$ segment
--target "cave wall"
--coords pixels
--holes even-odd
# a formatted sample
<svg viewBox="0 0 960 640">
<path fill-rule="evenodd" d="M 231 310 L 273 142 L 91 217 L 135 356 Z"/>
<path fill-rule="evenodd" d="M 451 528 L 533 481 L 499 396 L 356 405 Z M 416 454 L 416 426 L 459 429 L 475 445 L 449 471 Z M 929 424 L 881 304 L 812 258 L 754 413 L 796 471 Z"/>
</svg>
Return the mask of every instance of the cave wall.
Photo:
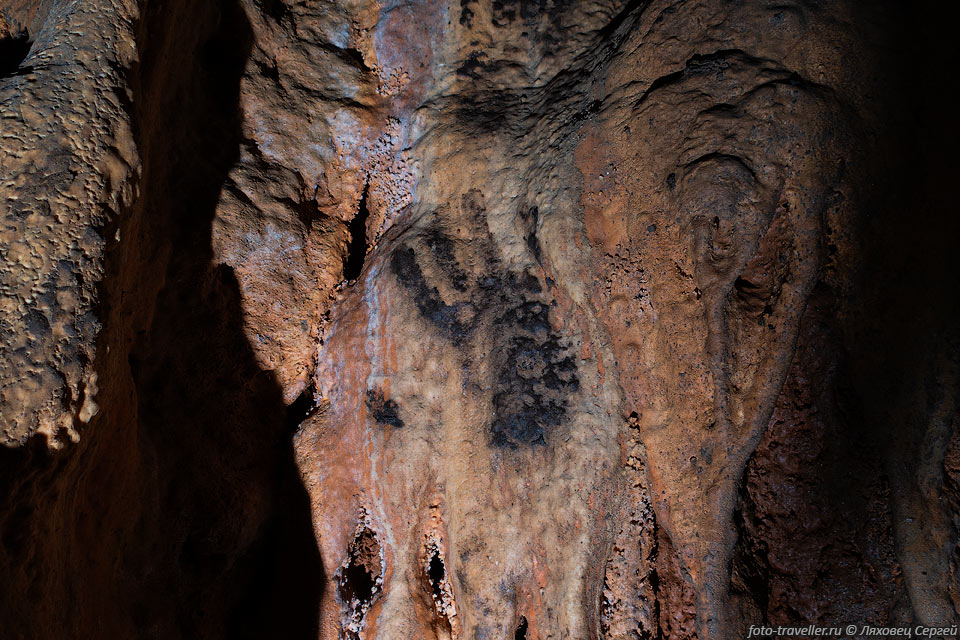
<svg viewBox="0 0 960 640">
<path fill-rule="evenodd" d="M 13 637 L 612 638 L 735 638 L 751 624 L 954 624 L 959 612 L 960 425 L 954 209 L 956 127 L 940 86 L 957 54 L 931 3 L 648 1 L 263 1 L 0 0 L 0 192 L 4 198 L 0 354 L 0 563 L 7 586 L 0 600 L 0 621 Z"/>
</svg>

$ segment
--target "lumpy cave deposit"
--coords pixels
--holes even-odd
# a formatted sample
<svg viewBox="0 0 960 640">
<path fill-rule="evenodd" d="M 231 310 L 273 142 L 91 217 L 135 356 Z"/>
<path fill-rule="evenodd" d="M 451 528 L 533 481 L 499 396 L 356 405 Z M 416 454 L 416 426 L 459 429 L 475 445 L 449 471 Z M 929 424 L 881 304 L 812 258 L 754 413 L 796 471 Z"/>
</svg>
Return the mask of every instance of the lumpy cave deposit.
<svg viewBox="0 0 960 640">
<path fill-rule="evenodd" d="M 729 0 L 0 0 L 0 634 L 9 638 L 294 638 L 334 640 L 737 640 L 753 625 L 950 626 L 960 619 L 960 282 L 957 276 L 957 124 L 949 92 L 958 57 L 951 19 L 937 3 Z"/>
</svg>

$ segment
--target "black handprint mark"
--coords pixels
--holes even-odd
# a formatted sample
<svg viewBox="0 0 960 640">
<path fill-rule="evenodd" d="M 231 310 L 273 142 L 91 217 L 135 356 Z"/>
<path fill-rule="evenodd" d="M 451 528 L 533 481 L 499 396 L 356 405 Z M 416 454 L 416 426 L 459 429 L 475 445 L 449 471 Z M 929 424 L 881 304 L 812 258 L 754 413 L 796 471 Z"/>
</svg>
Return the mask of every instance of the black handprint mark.
<svg viewBox="0 0 960 640">
<path fill-rule="evenodd" d="M 561 425 L 566 419 L 569 395 L 579 390 L 577 362 L 560 334 L 553 329 L 549 318 L 551 304 L 533 267 L 520 271 L 505 269 L 497 255 L 495 242 L 487 229 L 481 193 L 474 190 L 463 197 L 458 215 L 445 211 L 435 213 L 436 223 L 427 229 L 420 241 L 399 247 L 392 256 L 391 268 L 398 281 L 412 296 L 419 313 L 457 347 L 463 349 L 479 345 L 481 336 L 487 338 L 492 346 L 482 355 L 493 360 L 492 374 L 487 386 L 492 392 L 493 418 L 488 426 L 491 444 L 500 448 L 515 449 L 522 445 L 545 445 L 551 430 Z M 470 242 L 459 242 L 443 228 L 458 223 L 471 229 Z M 527 243 L 537 263 L 541 260 L 540 250 L 531 230 Z M 532 217 L 526 210 L 520 219 L 528 220 Z M 476 265 L 468 271 L 463 264 Z"/>
</svg>

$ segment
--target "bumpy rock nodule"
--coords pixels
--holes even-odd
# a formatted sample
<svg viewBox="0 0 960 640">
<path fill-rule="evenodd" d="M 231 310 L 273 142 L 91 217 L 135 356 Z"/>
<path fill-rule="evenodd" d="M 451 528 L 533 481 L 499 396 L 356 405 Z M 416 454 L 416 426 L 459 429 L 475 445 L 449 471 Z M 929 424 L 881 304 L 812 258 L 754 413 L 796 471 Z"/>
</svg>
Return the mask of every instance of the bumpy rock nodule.
<svg viewBox="0 0 960 640">
<path fill-rule="evenodd" d="M 952 624 L 960 612 L 957 273 L 951 262 L 958 231 L 950 197 L 956 129 L 938 80 L 949 72 L 950 34 L 927 5 L 625 1 L 195 2 L 0 0 L 0 191 L 5 205 L 0 260 L 1 571 L 0 619 L 12 637 L 627 638 L 736 638 L 751 624 Z"/>
</svg>

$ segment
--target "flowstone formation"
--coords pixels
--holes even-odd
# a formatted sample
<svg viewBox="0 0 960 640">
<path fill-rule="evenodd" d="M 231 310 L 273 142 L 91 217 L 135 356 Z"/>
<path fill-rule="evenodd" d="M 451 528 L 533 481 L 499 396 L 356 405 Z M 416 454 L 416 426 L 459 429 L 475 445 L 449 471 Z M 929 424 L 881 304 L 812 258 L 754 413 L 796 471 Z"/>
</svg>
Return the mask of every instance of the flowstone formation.
<svg viewBox="0 0 960 640">
<path fill-rule="evenodd" d="M 952 625 L 960 615 L 960 390 L 959 280 L 951 260 L 959 230 L 951 197 L 957 130 L 940 86 L 954 56 L 948 25 L 929 5 L 854 2 L 474 0 L 235 0 L 225 1 L 0 0 L 0 196 L 4 201 L 0 272 L 0 523 L 0 624 L 13 638 L 198 638 L 732 640 L 754 625 Z"/>
</svg>

